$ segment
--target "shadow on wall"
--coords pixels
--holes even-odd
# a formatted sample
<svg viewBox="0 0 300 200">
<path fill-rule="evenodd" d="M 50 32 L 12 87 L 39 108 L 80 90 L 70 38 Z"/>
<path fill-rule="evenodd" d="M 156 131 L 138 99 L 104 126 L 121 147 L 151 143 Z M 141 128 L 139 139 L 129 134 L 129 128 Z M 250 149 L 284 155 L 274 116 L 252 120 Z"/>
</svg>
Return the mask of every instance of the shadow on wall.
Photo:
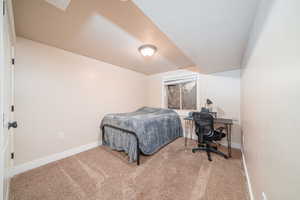
<svg viewBox="0 0 300 200">
<path fill-rule="evenodd" d="M 217 106 L 215 106 L 215 109 L 217 113 L 217 117 L 221 117 L 220 118 L 225 116 L 225 111 L 221 108 Z"/>
<path fill-rule="evenodd" d="M 99 14 L 123 30 L 143 43 L 149 43 L 160 47 L 159 54 L 166 58 L 169 61 L 177 65 L 180 63 L 180 66 L 190 66 L 195 64 L 170 40 L 163 32 L 162 33 L 159 29 L 132 1 L 122 2 L 123 1 L 101 0 L 97 0 L 96 4 L 99 6 L 93 7 L 94 12 Z"/>
<path fill-rule="evenodd" d="M 140 61 L 144 59 L 152 62 L 146 62 L 154 68 L 157 64 L 154 64 L 159 61 L 167 61 L 164 67 L 166 69 L 176 69 L 176 67 L 191 66 L 195 64 L 158 28 L 132 1 L 123 2 L 119 0 L 89 0 L 87 4 L 86 1 L 72 1 L 66 11 L 62 11 L 51 5 L 45 1 L 29 0 L 23 1 L 13 0 L 17 35 L 30 39 L 73 52 L 119 66 L 123 66 L 127 62 Z M 140 44 L 151 43 L 159 48 L 157 55 L 150 58 L 141 57 L 137 56 L 137 50 Z M 125 55 L 131 55 L 131 49 L 134 49 L 134 53 L 135 57 L 124 58 L 121 56 L 115 56 L 115 49 L 121 52 L 127 51 Z M 111 35 L 127 39 L 124 44 L 111 39 Z M 103 34 L 101 39 L 94 40 L 90 38 L 99 38 L 98 32 Z M 104 48 L 99 49 L 99 45 Z M 28 11 L 34 11 L 29 14 Z M 103 38 L 108 36 L 107 40 Z M 127 45 L 131 48 L 128 50 Z"/>
<path fill-rule="evenodd" d="M 248 62 L 248 61 L 252 54 L 253 49 L 258 41 L 258 39 L 263 31 L 263 28 L 269 17 L 270 12 L 274 6 L 275 0 L 261 0 L 261 1 L 258 5 L 257 13 L 252 25 L 251 29 L 250 30 L 249 29 L 250 33 L 248 41 L 247 48 L 245 51 L 242 61 L 242 69 Z"/>
<path fill-rule="evenodd" d="M 232 148 L 240 148 L 242 143 L 241 142 L 241 128 L 240 124 L 239 124 L 235 122 L 234 121 L 231 129 L 231 138 Z M 225 145 L 226 147 L 227 143 L 226 138 L 224 138 L 221 140 L 221 144 Z M 216 123 L 215 128 L 223 127 L 225 126 L 221 124 L 217 124 Z"/>
<path fill-rule="evenodd" d="M 217 77 L 222 77 L 230 79 L 240 79 L 240 73 L 236 73 L 238 69 L 234 69 L 234 70 L 222 72 L 219 72 L 211 74 L 207 74 L 206 76 Z"/>
</svg>

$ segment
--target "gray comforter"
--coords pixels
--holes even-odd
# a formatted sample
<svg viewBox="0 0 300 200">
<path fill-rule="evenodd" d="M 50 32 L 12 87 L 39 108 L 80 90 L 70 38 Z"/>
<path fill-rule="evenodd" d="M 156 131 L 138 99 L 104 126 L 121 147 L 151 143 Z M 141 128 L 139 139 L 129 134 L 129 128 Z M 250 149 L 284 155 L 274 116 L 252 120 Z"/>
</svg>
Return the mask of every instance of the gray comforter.
<svg viewBox="0 0 300 200">
<path fill-rule="evenodd" d="M 127 113 L 109 114 L 104 117 L 101 123 L 101 130 L 104 124 L 112 125 L 117 127 L 135 132 L 139 140 L 139 146 L 142 153 L 146 155 L 150 155 L 156 152 L 161 148 L 167 144 L 173 141 L 177 138 L 182 136 L 183 132 L 179 115 L 175 111 L 168 109 L 152 108 L 148 107 L 144 107 L 139 109 L 134 112 Z M 115 150 L 124 151 L 128 154 L 130 162 L 137 160 L 136 153 L 137 152 L 136 145 L 136 140 L 134 136 L 128 133 L 115 129 L 109 127 L 105 127 L 104 143 L 103 144 L 108 146 Z"/>
</svg>

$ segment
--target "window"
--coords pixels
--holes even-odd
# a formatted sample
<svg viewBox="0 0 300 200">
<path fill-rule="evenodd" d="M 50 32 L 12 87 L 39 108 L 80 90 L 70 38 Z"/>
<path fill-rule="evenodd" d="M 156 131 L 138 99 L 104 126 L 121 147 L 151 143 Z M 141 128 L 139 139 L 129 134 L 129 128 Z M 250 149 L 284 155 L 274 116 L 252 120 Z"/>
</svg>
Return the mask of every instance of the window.
<svg viewBox="0 0 300 200">
<path fill-rule="evenodd" d="M 195 78 L 191 78 L 187 79 L 179 79 L 169 80 L 164 82 L 165 86 L 165 97 L 164 101 L 167 108 L 171 109 L 186 110 L 196 110 L 197 108 L 197 82 Z"/>
<path fill-rule="evenodd" d="M 176 85 L 168 85 L 167 88 L 167 107 L 171 109 L 179 109 L 181 108 L 180 104 L 181 106 L 180 89 L 180 85 L 178 84 Z"/>
<path fill-rule="evenodd" d="M 189 82 L 181 84 L 182 87 L 181 88 L 182 109 L 187 110 L 196 110 L 197 108 L 197 100 L 196 81 L 192 81 L 194 82 Z"/>
</svg>

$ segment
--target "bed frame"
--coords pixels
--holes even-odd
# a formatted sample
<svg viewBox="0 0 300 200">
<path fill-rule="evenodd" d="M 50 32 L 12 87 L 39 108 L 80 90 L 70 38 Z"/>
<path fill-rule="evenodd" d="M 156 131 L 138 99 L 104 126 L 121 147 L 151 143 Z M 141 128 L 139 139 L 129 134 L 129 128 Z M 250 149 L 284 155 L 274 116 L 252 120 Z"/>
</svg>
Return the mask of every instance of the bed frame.
<svg viewBox="0 0 300 200">
<path fill-rule="evenodd" d="M 104 140 L 105 136 L 104 138 L 105 132 L 105 127 L 107 127 L 115 129 L 128 133 L 132 135 L 136 138 L 137 146 L 137 165 L 140 165 L 140 156 L 141 152 L 139 146 L 139 140 L 135 132 L 128 130 L 118 127 L 108 124 L 104 124 L 102 127 L 102 145 L 105 145 L 105 138 Z"/>
</svg>

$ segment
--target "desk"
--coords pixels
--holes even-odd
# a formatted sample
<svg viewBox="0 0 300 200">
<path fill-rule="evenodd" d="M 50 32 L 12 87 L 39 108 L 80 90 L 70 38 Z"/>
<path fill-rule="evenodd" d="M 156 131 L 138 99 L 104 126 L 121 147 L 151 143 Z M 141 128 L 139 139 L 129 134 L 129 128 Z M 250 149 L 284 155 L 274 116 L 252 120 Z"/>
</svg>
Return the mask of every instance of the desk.
<svg viewBox="0 0 300 200">
<path fill-rule="evenodd" d="M 233 120 L 232 119 L 216 118 L 214 120 L 214 124 L 221 124 L 225 126 L 227 134 L 226 133 L 227 137 L 228 151 L 228 156 L 231 157 L 231 129 L 233 122 Z M 192 117 L 186 117 L 184 118 L 185 126 L 185 148 L 187 145 L 187 137 L 189 133 L 190 135 L 190 139 L 192 139 L 192 135 L 194 131 L 194 121 Z"/>
</svg>

